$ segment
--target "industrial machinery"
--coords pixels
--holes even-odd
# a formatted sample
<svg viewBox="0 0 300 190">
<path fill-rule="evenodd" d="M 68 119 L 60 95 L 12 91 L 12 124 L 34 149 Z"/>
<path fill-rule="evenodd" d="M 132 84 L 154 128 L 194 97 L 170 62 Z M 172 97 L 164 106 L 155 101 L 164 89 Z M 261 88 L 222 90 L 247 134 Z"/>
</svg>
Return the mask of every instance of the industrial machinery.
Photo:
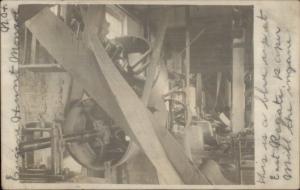
<svg viewBox="0 0 300 190">
<path fill-rule="evenodd" d="M 82 166 L 90 171 L 97 172 L 102 172 L 107 169 L 107 165 L 116 168 L 127 162 L 142 149 L 155 167 L 169 162 L 174 171 L 174 180 L 179 175 L 183 183 L 190 184 L 229 184 L 242 183 L 244 172 L 253 169 L 253 131 L 249 130 L 233 133 L 225 111 L 206 114 L 202 109 L 198 117 L 192 115 L 188 102 L 187 82 L 197 80 L 197 76 L 182 75 L 180 81 L 173 81 L 175 88 L 166 93 L 161 91 L 161 86 L 164 82 L 169 85 L 168 76 L 175 75 L 159 64 L 152 64 L 153 60 L 160 59 L 160 53 L 154 52 L 162 49 L 162 42 L 153 45 L 147 40 L 140 37 L 130 36 L 124 36 L 111 39 L 106 38 L 108 28 L 105 27 L 105 19 L 99 18 L 102 27 L 98 32 L 89 31 L 95 23 L 90 23 L 93 19 L 83 18 L 101 13 L 101 9 L 88 8 L 74 5 L 72 15 L 66 23 L 58 19 L 45 9 L 38 15 L 29 21 L 26 25 L 37 38 L 62 67 L 63 72 L 67 71 L 84 86 L 82 92 L 66 104 L 64 120 L 42 128 L 37 124 L 32 127 L 25 126 L 22 135 L 28 137 L 28 131 L 47 131 L 50 135 L 29 138 L 23 138 L 19 146 L 19 152 L 23 158 L 24 171 L 21 171 L 20 177 L 24 180 L 36 180 L 41 173 L 45 176 L 52 176 L 56 180 L 64 180 L 70 174 L 63 169 L 62 159 L 66 153 L 64 149 Z M 59 44 L 72 50 L 69 55 L 63 55 L 57 50 L 60 46 L 46 46 L 49 41 L 37 26 L 45 18 L 50 18 L 54 24 L 47 27 L 57 33 L 61 30 L 70 44 L 66 43 Z M 32 152 L 40 149 L 51 148 L 53 161 L 52 168 L 48 171 L 25 166 Z M 72 51 L 75 44 L 82 48 L 78 56 Z M 134 105 L 139 108 L 135 113 L 140 113 L 141 117 L 133 114 Z M 148 132 L 150 137 L 144 140 L 141 135 Z M 149 87 L 148 99 L 144 94 L 148 85 Z M 158 171 L 163 175 L 173 176 L 165 171 Z M 159 154 L 165 151 L 164 155 L 161 159 L 156 159 Z M 145 126 L 139 126 L 141 121 L 146 122 Z M 122 99 L 123 91 L 129 93 L 124 93 L 127 99 Z M 161 35 L 166 29 L 156 32 Z M 73 68 L 73 62 L 77 63 L 77 68 Z M 84 73 L 78 68 L 86 68 Z M 86 40 L 88 45 L 84 44 L 82 38 Z M 170 161 L 164 162 L 166 156 Z M 91 63 L 81 63 L 87 60 Z M 97 40 L 102 44 L 95 44 Z M 100 94 L 106 96 L 101 98 Z M 153 140 L 153 144 L 148 142 Z"/>
<path fill-rule="evenodd" d="M 69 107 L 66 108 L 66 113 L 65 120 L 61 128 L 59 127 L 63 135 L 59 136 L 60 141 L 64 141 L 64 144 L 72 157 L 82 165 L 92 170 L 104 170 L 104 163 L 109 161 L 113 167 L 117 167 L 128 160 L 133 155 L 138 151 L 138 146 L 126 135 L 122 129 L 115 124 L 114 120 L 107 115 L 104 110 L 95 103 L 93 99 L 86 96 L 86 99 L 79 99 L 69 103 Z M 139 37 L 127 36 L 117 38 L 111 41 L 107 39 L 106 46 L 108 53 L 115 62 L 117 67 L 127 81 L 137 93 L 137 94 L 141 92 L 142 85 L 146 81 L 141 77 L 136 76 L 144 71 L 149 64 L 149 56 L 151 49 L 147 41 Z M 19 153 L 27 152 L 51 147 L 51 137 L 21 142 Z M 140 53 L 139 58 L 133 63 L 129 63 L 128 55 L 133 53 Z"/>
</svg>

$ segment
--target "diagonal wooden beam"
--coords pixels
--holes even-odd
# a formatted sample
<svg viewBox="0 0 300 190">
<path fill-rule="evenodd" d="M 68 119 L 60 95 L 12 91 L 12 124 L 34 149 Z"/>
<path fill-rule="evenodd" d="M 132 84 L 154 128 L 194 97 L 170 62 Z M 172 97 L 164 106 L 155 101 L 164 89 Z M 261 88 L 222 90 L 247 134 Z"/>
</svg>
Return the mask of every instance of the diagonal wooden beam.
<svg viewBox="0 0 300 190">
<path fill-rule="evenodd" d="M 158 93 L 151 93 L 153 98 L 155 98 L 155 106 L 158 110 L 153 114 L 149 111 L 145 109 L 142 102 L 137 98 L 131 102 L 123 102 L 119 101 L 120 106 L 126 113 L 127 111 L 126 106 L 129 106 L 128 109 L 134 105 L 134 108 L 139 110 L 139 115 L 148 115 L 148 118 L 144 117 L 144 122 L 149 121 L 152 125 L 148 126 L 154 128 L 159 139 L 163 146 L 167 156 L 177 172 L 178 172 L 181 178 L 185 183 L 190 184 L 209 184 L 205 177 L 191 162 L 184 154 L 184 150 L 180 144 L 170 135 L 165 126 L 166 126 L 167 111 L 164 105 L 162 98 L 157 98 L 155 97 L 159 97 Z M 101 44 L 98 38 L 94 35 L 91 35 L 90 42 L 91 48 L 95 54 L 100 68 L 105 76 L 107 73 L 106 78 L 112 89 L 115 86 L 114 92 L 118 93 L 122 93 L 122 95 L 129 97 L 135 94 L 125 80 L 116 80 L 119 82 L 115 83 L 116 79 L 119 79 L 121 76 L 114 66 Z M 129 87 L 125 92 L 124 90 L 125 86 Z"/>
<path fill-rule="evenodd" d="M 92 52 L 88 49 L 84 43 L 78 40 L 72 35 L 72 31 L 48 9 L 45 9 L 38 14 L 25 24 L 33 34 L 34 33 L 39 41 L 48 51 L 72 76 L 79 84 L 83 86 L 85 90 L 116 122 L 125 129 L 134 140 L 136 140 L 156 169 L 161 178 L 159 183 L 168 184 L 181 184 L 182 182 L 180 178 L 168 159 L 164 150 L 153 129 L 151 120 L 149 119 L 148 112 L 143 104 L 131 88 L 117 70 L 101 45 L 98 38 L 92 35 L 95 42 L 99 43 L 99 47 L 93 43 L 91 44 L 95 52 L 98 52 L 95 57 L 102 62 L 98 64 Z"/>
<path fill-rule="evenodd" d="M 36 34 L 37 38 L 40 42 L 57 61 L 72 75 L 76 82 L 83 86 L 86 92 L 121 126 L 126 130 L 133 139 L 137 141 L 149 159 L 155 167 L 160 178 L 160 183 L 173 184 L 179 184 L 183 182 L 187 184 L 208 184 L 207 180 L 193 165 L 187 158 L 184 153 L 176 143 L 176 141 L 168 132 L 165 127 L 164 122 L 157 122 L 155 117 L 149 112 L 118 71 L 106 53 L 98 38 L 94 34 L 89 37 L 89 43 L 93 52 L 90 51 L 84 43 L 72 37 L 72 32 L 62 21 L 57 18 L 48 10 L 44 10 L 26 24 L 32 33 Z M 40 27 L 43 23 L 44 27 Z"/>
<path fill-rule="evenodd" d="M 160 53 L 162 48 L 163 41 L 167 26 L 167 22 L 169 18 L 170 14 L 168 10 L 164 10 L 166 14 L 165 17 L 166 17 L 159 27 L 158 32 L 158 36 L 155 42 L 154 54 L 152 58 L 152 67 L 153 71 L 159 70 L 160 71 L 156 79 L 155 85 L 153 87 L 153 80 L 156 76 L 156 72 L 151 72 L 147 78 L 147 82 L 150 82 L 152 88 L 145 88 L 147 89 L 151 89 L 147 94 L 148 98 L 142 100 L 146 107 L 148 105 L 155 107 L 156 110 L 153 114 L 147 110 L 150 119 L 153 127 L 168 157 L 175 169 L 178 173 L 183 181 L 187 184 L 208 184 L 208 182 L 203 174 L 192 163 L 186 155 L 181 153 L 184 153 L 184 148 L 180 145 L 168 131 L 166 128 L 168 113 L 164 104 L 162 97 L 162 89 L 164 85 L 168 85 L 168 76 L 166 68 L 162 65 L 159 64 L 160 57 Z M 89 45 L 93 51 L 97 59 L 99 66 L 105 76 L 105 73 L 111 73 L 105 77 L 115 80 L 114 79 L 119 77 L 120 75 L 114 66 L 114 65 L 108 56 L 101 43 L 97 37 L 97 30 L 92 31 L 92 29 L 89 33 L 90 39 Z M 89 14 L 90 16 L 88 24 L 92 25 L 96 25 L 98 23 L 92 23 L 93 20 L 99 20 L 99 12 L 97 15 L 97 9 L 93 9 L 87 12 L 91 12 L 94 14 Z M 122 80 L 124 82 L 123 87 L 128 85 L 126 81 Z M 112 79 L 112 73 L 117 74 Z M 126 90 L 132 91 L 130 87 Z M 111 64 L 104 65 L 107 62 Z M 106 70 L 110 67 L 110 70 Z M 113 87 L 113 84 L 109 86 Z M 118 89 L 121 86 L 117 86 Z"/>
<path fill-rule="evenodd" d="M 185 184 L 210 184 L 206 177 L 188 157 L 186 156 L 184 147 L 172 136 L 166 128 L 167 123 L 168 113 L 163 98 L 163 94 L 162 90 L 161 90 L 163 86 L 167 81 L 168 76 L 166 68 L 164 65 L 157 65 L 160 71 L 155 84 L 150 94 L 149 99 L 148 106 L 153 107 L 155 111 L 149 115 L 153 123 L 153 125 L 157 135 L 161 142 L 166 152 L 168 157 Z"/>
</svg>

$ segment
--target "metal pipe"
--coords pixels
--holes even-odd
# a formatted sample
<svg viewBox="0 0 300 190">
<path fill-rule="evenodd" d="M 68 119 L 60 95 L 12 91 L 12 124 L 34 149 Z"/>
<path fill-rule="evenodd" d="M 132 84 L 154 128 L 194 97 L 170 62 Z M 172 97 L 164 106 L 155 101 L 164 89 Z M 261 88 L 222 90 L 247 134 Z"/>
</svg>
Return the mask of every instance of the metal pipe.
<svg viewBox="0 0 300 190">
<path fill-rule="evenodd" d="M 28 141 L 22 142 L 18 145 L 20 146 L 24 146 L 33 144 L 37 143 L 41 143 L 50 141 L 51 139 L 51 137 L 43 137 L 45 138 L 40 138 Z"/>
<path fill-rule="evenodd" d="M 29 142 L 25 142 L 20 144 L 19 153 L 22 153 L 37 150 L 51 147 L 51 138 L 46 137 L 48 138 L 39 139 L 36 141 L 34 140 Z M 64 141 L 67 142 L 86 141 L 99 135 L 100 133 L 96 131 L 90 131 L 86 132 L 68 135 L 63 136 Z"/>
<path fill-rule="evenodd" d="M 51 143 L 49 142 L 43 142 L 39 143 L 31 144 L 20 146 L 19 151 L 18 153 L 21 154 L 25 152 L 28 152 L 41 149 L 49 148 L 51 145 Z"/>
<path fill-rule="evenodd" d="M 47 131 L 47 132 L 52 130 L 52 128 L 24 128 L 21 130 L 28 131 Z"/>
</svg>

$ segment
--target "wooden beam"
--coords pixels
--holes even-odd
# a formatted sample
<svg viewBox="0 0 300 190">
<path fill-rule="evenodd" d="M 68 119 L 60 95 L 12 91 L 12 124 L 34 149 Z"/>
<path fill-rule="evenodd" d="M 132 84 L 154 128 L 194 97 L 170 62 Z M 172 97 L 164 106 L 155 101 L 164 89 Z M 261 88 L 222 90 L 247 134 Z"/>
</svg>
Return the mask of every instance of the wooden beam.
<svg viewBox="0 0 300 190">
<path fill-rule="evenodd" d="M 245 111 L 245 91 L 244 74 L 245 52 L 245 51 L 244 47 L 240 47 L 240 46 L 237 47 L 233 46 L 233 56 L 232 77 L 232 101 L 232 111 L 231 115 L 232 127 L 234 133 L 238 132 L 245 127 L 245 121 L 244 117 Z M 240 39 L 234 39 L 234 43 L 233 44 L 239 43 L 244 39 L 238 40 Z"/>
<path fill-rule="evenodd" d="M 118 117 L 125 117 L 118 123 L 122 124 L 126 124 L 131 130 L 138 142 L 145 152 L 148 157 L 152 162 L 156 168 L 160 178 L 159 177 L 160 183 L 165 183 L 169 184 L 176 183 L 180 183 L 181 179 L 170 163 L 159 140 L 156 135 L 152 125 L 156 125 L 152 123 L 148 115 L 148 111 L 149 112 L 132 89 L 125 80 L 120 74 L 115 66 L 108 56 L 99 39 L 95 36 L 91 36 L 89 43 L 95 55 L 100 69 L 110 89 L 113 96 L 114 96 L 120 110 Z M 116 120 L 120 119 L 116 117 L 116 112 L 114 116 Z M 150 149 L 149 147 L 150 142 L 152 147 Z"/>
<path fill-rule="evenodd" d="M 189 6 L 186 6 L 185 10 L 186 24 L 185 39 L 185 43 L 186 47 L 185 52 L 185 75 L 186 87 L 189 87 L 190 81 L 189 83 L 190 67 L 190 36 L 190 32 L 189 19 L 190 13 Z"/>
<path fill-rule="evenodd" d="M 158 65 L 161 58 L 161 52 L 163 44 L 166 31 L 168 27 L 168 23 L 170 16 L 170 10 L 167 9 L 169 8 L 163 8 L 162 11 L 162 18 L 158 25 L 158 31 L 156 36 L 155 43 L 153 47 L 153 51 L 151 55 L 151 62 L 149 67 L 149 71 L 147 75 L 147 79 L 145 84 L 143 93 L 142 98 L 142 100 L 146 106 L 148 103 L 152 88 L 155 78 L 157 71 L 157 65 Z"/>
<path fill-rule="evenodd" d="M 89 51 L 86 45 L 74 37 L 71 30 L 60 20 L 47 9 L 45 9 L 25 24 L 35 35 L 40 42 L 57 61 L 71 74 L 75 81 L 81 84 L 89 95 L 122 127 L 124 127 L 125 131 L 138 143 L 152 163 L 161 177 L 160 183 L 171 184 L 181 184 L 182 182 L 180 178 L 169 161 L 164 150 L 161 145 L 153 129 L 151 120 L 149 119 L 148 112 L 143 104 L 131 88 L 120 74 L 106 53 L 97 36 L 93 35 L 89 36 L 89 42 L 95 55 Z M 42 25 L 45 27 L 40 27 Z"/>
<path fill-rule="evenodd" d="M 185 74 L 185 91 L 186 95 L 185 98 L 185 102 L 187 109 L 185 113 L 186 115 L 185 117 L 186 123 L 185 127 L 187 127 L 190 125 L 191 119 L 190 100 L 190 93 L 189 89 L 190 83 L 190 60 L 191 62 L 190 55 L 190 41 L 191 43 L 190 34 L 190 25 L 189 21 L 190 13 L 190 6 L 186 6 L 185 9 L 186 28 L 185 35 L 185 47 L 186 45 L 185 54 L 184 66 Z M 191 153 L 189 149 L 186 149 L 186 151 L 190 158 L 191 158 Z"/>
<path fill-rule="evenodd" d="M 153 125 L 160 140 L 166 152 L 168 157 L 178 173 L 185 184 L 191 184 L 195 185 L 197 184 L 206 185 L 210 184 L 206 177 L 189 158 L 185 155 L 185 150 L 181 144 L 167 131 L 165 126 L 166 124 L 165 120 L 167 112 L 163 100 L 158 99 L 155 106 L 156 110 L 153 115 L 149 113 L 150 118 L 155 125 Z"/>
</svg>

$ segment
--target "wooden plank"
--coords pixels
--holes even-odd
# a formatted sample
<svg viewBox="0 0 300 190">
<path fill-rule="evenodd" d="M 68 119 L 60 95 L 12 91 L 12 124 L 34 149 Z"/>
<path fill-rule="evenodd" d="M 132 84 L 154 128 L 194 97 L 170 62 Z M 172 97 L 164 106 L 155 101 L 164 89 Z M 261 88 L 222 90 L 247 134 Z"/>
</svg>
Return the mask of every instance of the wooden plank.
<svg viewBox="0 0 300 190">
<path fill-rule="evenodd" d="M 155 43 L 153 46 L 153 51 L 151 55 L 151 62 L 149 68 L 148 67 L 149 70 L 142 97 L 142 101 L 143 101 L 145 105 L 147 105 L 152 90 L 153 84 L 155 81 L 155 79 L 157 71 L 157 65 L 159 65 L 159 63 L 161 56 L 161 52 L 163 44 L 166 31 L 168 27 L 168 23 L 170 15 L 170 11 L 165 9 L 162 9 L 162 20 L 159 22 L 158 27 L 158 31 L 156 36 Z"/>
<path fill-rule="evenodd" d="M 190 36 L 190 25 L 189 21 L 190 13 L 189 6 L 186 6 L 185 9 L 185 18 L 186 22 L 185 37 L 185 58 L 184 62 L 185 80 L 185 103 L 187 110 L 186 108 L 185 115 L 185 123 L 184 142 L 184 149 L 186 154 L 191 161 L 192 159 L 192 154 L 190 145 L 189 141 L 188 130 L 190 126 L 191 120 L 191 115 L 192 115 L 190 107 L 190 93 L 189 89 L 190 85 L 190 53 L 191 55 L 190 49 L 190 45 L 191 41 Z"/>
<path fill-rule="evenodd" d="M 189 17 L 189 7 L 188 5 L 185 9 L 186 24 L 185 39 L 185 43 L 186 47 L 185 52 L 185 61 L 184 65 L 185 69 L 185 75 L 186 87 L 189 87 L 190 81 L 189 82 L 190 70 L 190 39 L 190 34 Z"/>
<path fill-rule="evenodd" d="M 232 111 L 231 115 L 232 127 L 234 133 L 238 132 L 245 127 L 245 121 L 244 117 L 245 109 L 245 91 L 244 74 L 245 52 L 244 47 L 234 47 L 233 50 L 233 59 L 232 80 L 232 101 Z M 239 43 L 239 39 L 235 42 L 236 40 L 234 40 L 234 44 Z"/>
<path fill-rule="evenodd" d="M 191 120 L 191 116 L 190 101 L 190 93 L 189 89 L 190 83 L 190 41 L 191 43 L 190 34 L 190 28 L 189 21 L 190 13 L 189 6 L 186 6 L 185 9 L 186 28 L 185 35 L 185 47 L 186 45 L 185 52 L 184 68 L 185 74 L 185 94 L 186 94 L 185 98 L 185 102 L 187 109 L 185 113 L 185 120 L 186 124 L 185 127 L 187 128 L 190 124 Z M 187 155 L 190 157 L 191 160 L 191 153 L 188 147 L 186 150 Z"/>
<path fill-rule="evenodd" d="M 84 87 L 86 91 L 119 125 L 123 127 L 132 138 L 137 141 L 158 172 L 164 178 L 160 179 L 160 183 L 171 184 L 181 184 L 182 182 L 177 173 L 170 163 L 153 129 L 151 121 L 148 115 L 148 111 L 131 88 L 120 74 L 106 53 L 99 40 L 96 36 L 91 36 L 90 44 L 99 62 L 99 65 L 92 53 L 88 50 L 86 45 L 79 41 L 72 35 L 72 31 L 60 20 L 56 17 L 46 8 L 25 24 L 33 34 L 34 33 L 40 42 L 57 61 L 71 74 L 74 79 Z M 46 27 L 39 27 L 42 25 Z"/>
</svg>

